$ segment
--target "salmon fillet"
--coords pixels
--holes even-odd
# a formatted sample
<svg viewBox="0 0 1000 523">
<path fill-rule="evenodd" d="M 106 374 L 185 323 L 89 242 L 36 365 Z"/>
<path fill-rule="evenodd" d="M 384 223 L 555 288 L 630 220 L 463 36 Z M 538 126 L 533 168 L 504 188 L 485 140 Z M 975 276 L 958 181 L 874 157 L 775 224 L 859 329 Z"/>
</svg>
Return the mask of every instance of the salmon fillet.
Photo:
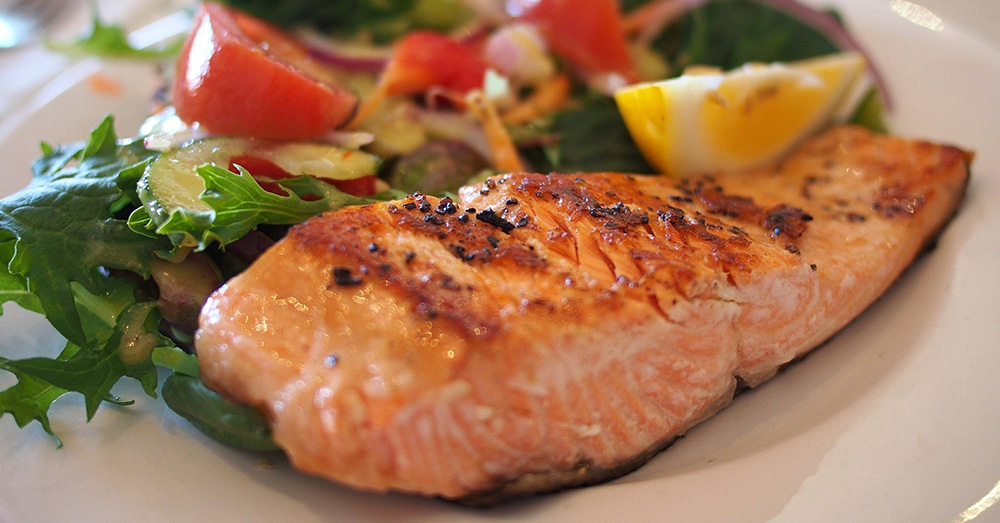
<svg viewBox="0 0 1000 523">
<path fill-rule="evenodd" d="M 297 468 L 359 489 L 404 491 L 480 503 L 602 481 L 633 470 L 695 424 L 729 403 L 739 388 L 758 386 L 785 365 L 822 343 L 878 298 L 954 215 L 966 188 L 972 154 L 957 148 L 875 135 L 857 128 L 839 127 L 813 139 L 775 167 L 684 180 L 615 174 L 556 175 L 509 174 L 461 190 L 460 201 L 415 195 L 400 201 L 341 209 L 304 222 L 211 297 L 202 311 L 196 342 L 203 381 L 224 395 L 259 408 L 272 423 L 273 436 Z"/>
</svg>

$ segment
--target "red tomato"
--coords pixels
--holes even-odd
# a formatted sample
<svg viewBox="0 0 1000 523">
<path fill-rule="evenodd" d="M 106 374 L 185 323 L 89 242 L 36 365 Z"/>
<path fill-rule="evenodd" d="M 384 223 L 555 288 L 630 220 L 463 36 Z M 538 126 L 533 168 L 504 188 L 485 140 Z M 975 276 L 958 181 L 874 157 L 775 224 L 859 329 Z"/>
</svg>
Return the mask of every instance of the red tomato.
<svg viewBox="0 0 1000 523">
<path fill-rule="evenodd" d="M 398 41 L 394 52 L 380 79 L 378 89 L 362 103 L 349 126 L 354 126 L 371 116 L 388 96 L 411 95 L 425 93 L 435 87 L 443 88 L 446 92 L 441 93 L 442 99 L 457 105 L 462 105 L 461 97 L 467 92 L 481 87 L 487 66 L 481 58 L 481 50 L 477 44 L 466 44 L 431 31 L 415 31 Z"/>
<path fill-rule="evenodd" d="M 201 4 L 193 28 L 180 52 L 172 92 L 173 103 L 180 118 L 189 123 L 197 122 L 206 130 L 217 133 L 286 140 L 316 138 L 350 120 L 357 105 L 357 96 L 323 76 L 324 72 L 310 61 L 307 50 L 281 30 L 255 18 L 219 4 L 207 2 Z"/>
<path fill-rule="evenodd" d="M 274 163 L 266 159 L 250 155 L 241 155 L 232 157 L 229 163 L 228 170 L 234 173 L 238 173 L 237 165 L 242 167 L 256 179 L 279 180 L 285 179 L 293 177 L 290 173 Z"/>
<path fill-rule="evenodd" d="M 269 160 L 249 155 L 242 155 L 231 158 L 228 168 L 231 172 L 238 173 L 237 165 L 241 166 L 255 178 L 264 190 L 284 196 L 289 193 L 276 182 L 294 176 Z M 355 196 L 370 196 L 376 194 L 376 178 L 373 174 L 354 179 L 344 180 L 334 180 L 318 177 L 318 179 L 330 184 L 342 191 Z M 309 200 L 314 199 L 307 195 L 303 199 Z"/>
<path fill-rule="evenodd" d="M 507 5 L 508 12 L 537 27 L 553 52 L 568 62 L 586 76 L 610 73 L 617 73 L 631 83 L 639 78 L 626 44 L 620 8 L 616 0 L 510 0 Z"/>
<path fill-rule="evenodd" d="M 479 50 L 440 34 L 427 31 L 418 31 L 409 34 L 398 42 L 393 56 L 382 77 L 382 87 L 387 95 L 403 95 L 423 93 L 433 87 L 442 87 L 446 89 L 464 93 L 481 87 L 487 66 L 481 58 Z"/>
<path fill-rule="evenodd" d="M 339 180 L 329 181 L 338 189 L 346 193 L 356 196 L 371 196 L 376 194 L 376 177 L 372 175 L 362 177 L 348 180 Z"/>
</svg>

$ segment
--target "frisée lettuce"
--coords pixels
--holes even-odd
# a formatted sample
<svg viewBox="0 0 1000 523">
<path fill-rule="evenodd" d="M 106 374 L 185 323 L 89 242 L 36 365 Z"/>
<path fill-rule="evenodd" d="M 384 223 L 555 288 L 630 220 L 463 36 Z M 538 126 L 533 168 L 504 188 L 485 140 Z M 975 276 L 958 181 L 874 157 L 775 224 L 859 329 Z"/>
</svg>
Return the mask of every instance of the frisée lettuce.
<svg viewBox="0 0 1000 523">
<path fill-rule="evenodd" d="M 197 167 L 196 172 L 204 178 L 206 190 L 200 198 L 211 210 L 193 219 L 176 219 L 155 227 L 139 201 L 136 185 L 147 166 L 161 154 L 144 147 L 142 140 L 118 140 L 112 118 L 108 117 L 95 128 L 87 142 L 58 146 L 42 143 L 42 156 L 33 164 L 33 182 L 20 192 L 0 200 L 0 303 L 13 302 L 28 310 L 42 313 L 68 342 L 59 356 L 11 360 L 0 356 L 0 368 L 15 375 L 18 383 L 0 393 L 0 416 L 11 414 L 20 427 L 36 420 L 52 435 L 47 413 L 52 402 L 69 391 L 83 394 L 88 419 L 92 418 L 101 402 L 128 404 L 110 391 L 121 378 L 138 379 L 146 393 L 155 398 L 158 381 L 157 364 L 187 375 L 197 374 L 193 356 L 180 350 L 176 341 L 160 333 L 160 313 L 149 280 L 153 262 L 166 256 L 183 257 L 193 250 L 178 243 L 182 237 L 199 236 L 195 251 L 214 249 L 219 257 L 225 255 L 221 249 L 263 224 L 292 224 L 329 209 L 373 201 L 369 198 L 352 196 L 305 175 L 280 182 L 287 195 L 270 193 L 242 168 L 237 174 L 211 164 Z M 398 196 L 391 192 L 378 198 Z"/>
</svg>

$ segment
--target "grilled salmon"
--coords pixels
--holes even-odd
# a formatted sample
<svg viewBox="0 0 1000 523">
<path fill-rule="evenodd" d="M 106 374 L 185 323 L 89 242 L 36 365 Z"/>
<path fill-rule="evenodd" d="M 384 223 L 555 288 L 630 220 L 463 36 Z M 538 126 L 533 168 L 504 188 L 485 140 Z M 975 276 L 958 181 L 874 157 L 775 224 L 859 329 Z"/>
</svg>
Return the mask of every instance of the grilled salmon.
<svg viewBox="0 0 1000 523">
<path fill-rule="evenodd" d="M 857 128 L 839 127 L 811 140 L 777 165 L 753 171 L 685 179 L 614 174 L 509 174 L 461 189 L 459 201 L 415 194 L 403 200 L 341 209 L 305 222 L 212 296 L 202 310 L 196 342 L 203 381 L 226 396 L 259 408 L 271 422 L 274 438 L 297 468 L 361 489 L 403 491 L 479 503 L 606 480 L 633 470 L 691 427 L 729 403 L 738 389 L 756 386 L 834 334 L 882 294 L 950 219 L 964 195 L 972 154 L 954 147 L 874 135 Z"/>
</svg>

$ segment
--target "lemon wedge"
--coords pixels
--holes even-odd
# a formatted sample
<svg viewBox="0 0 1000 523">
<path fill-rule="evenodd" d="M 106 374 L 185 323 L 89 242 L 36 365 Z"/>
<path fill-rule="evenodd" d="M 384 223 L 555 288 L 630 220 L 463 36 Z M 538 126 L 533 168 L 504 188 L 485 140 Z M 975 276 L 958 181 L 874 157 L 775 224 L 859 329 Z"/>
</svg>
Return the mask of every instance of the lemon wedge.
<svg viewBox="0 0 1000 523">
<path fill-rule="evenodd" d="M 669 80 L 634 85 L 615 92 L 615 99 L 631 135 L 649 163 L 662 172 L 679 177 L 705 172 L 748 168 L 774 160 L 821 127 L 848 115 L 864 76 L 865 62 L 860 53 L 846 52 L 792 63 L 752 64 L 728 72 L 702 67 L 690 69 L 682 76 Z"/>
</svg>

